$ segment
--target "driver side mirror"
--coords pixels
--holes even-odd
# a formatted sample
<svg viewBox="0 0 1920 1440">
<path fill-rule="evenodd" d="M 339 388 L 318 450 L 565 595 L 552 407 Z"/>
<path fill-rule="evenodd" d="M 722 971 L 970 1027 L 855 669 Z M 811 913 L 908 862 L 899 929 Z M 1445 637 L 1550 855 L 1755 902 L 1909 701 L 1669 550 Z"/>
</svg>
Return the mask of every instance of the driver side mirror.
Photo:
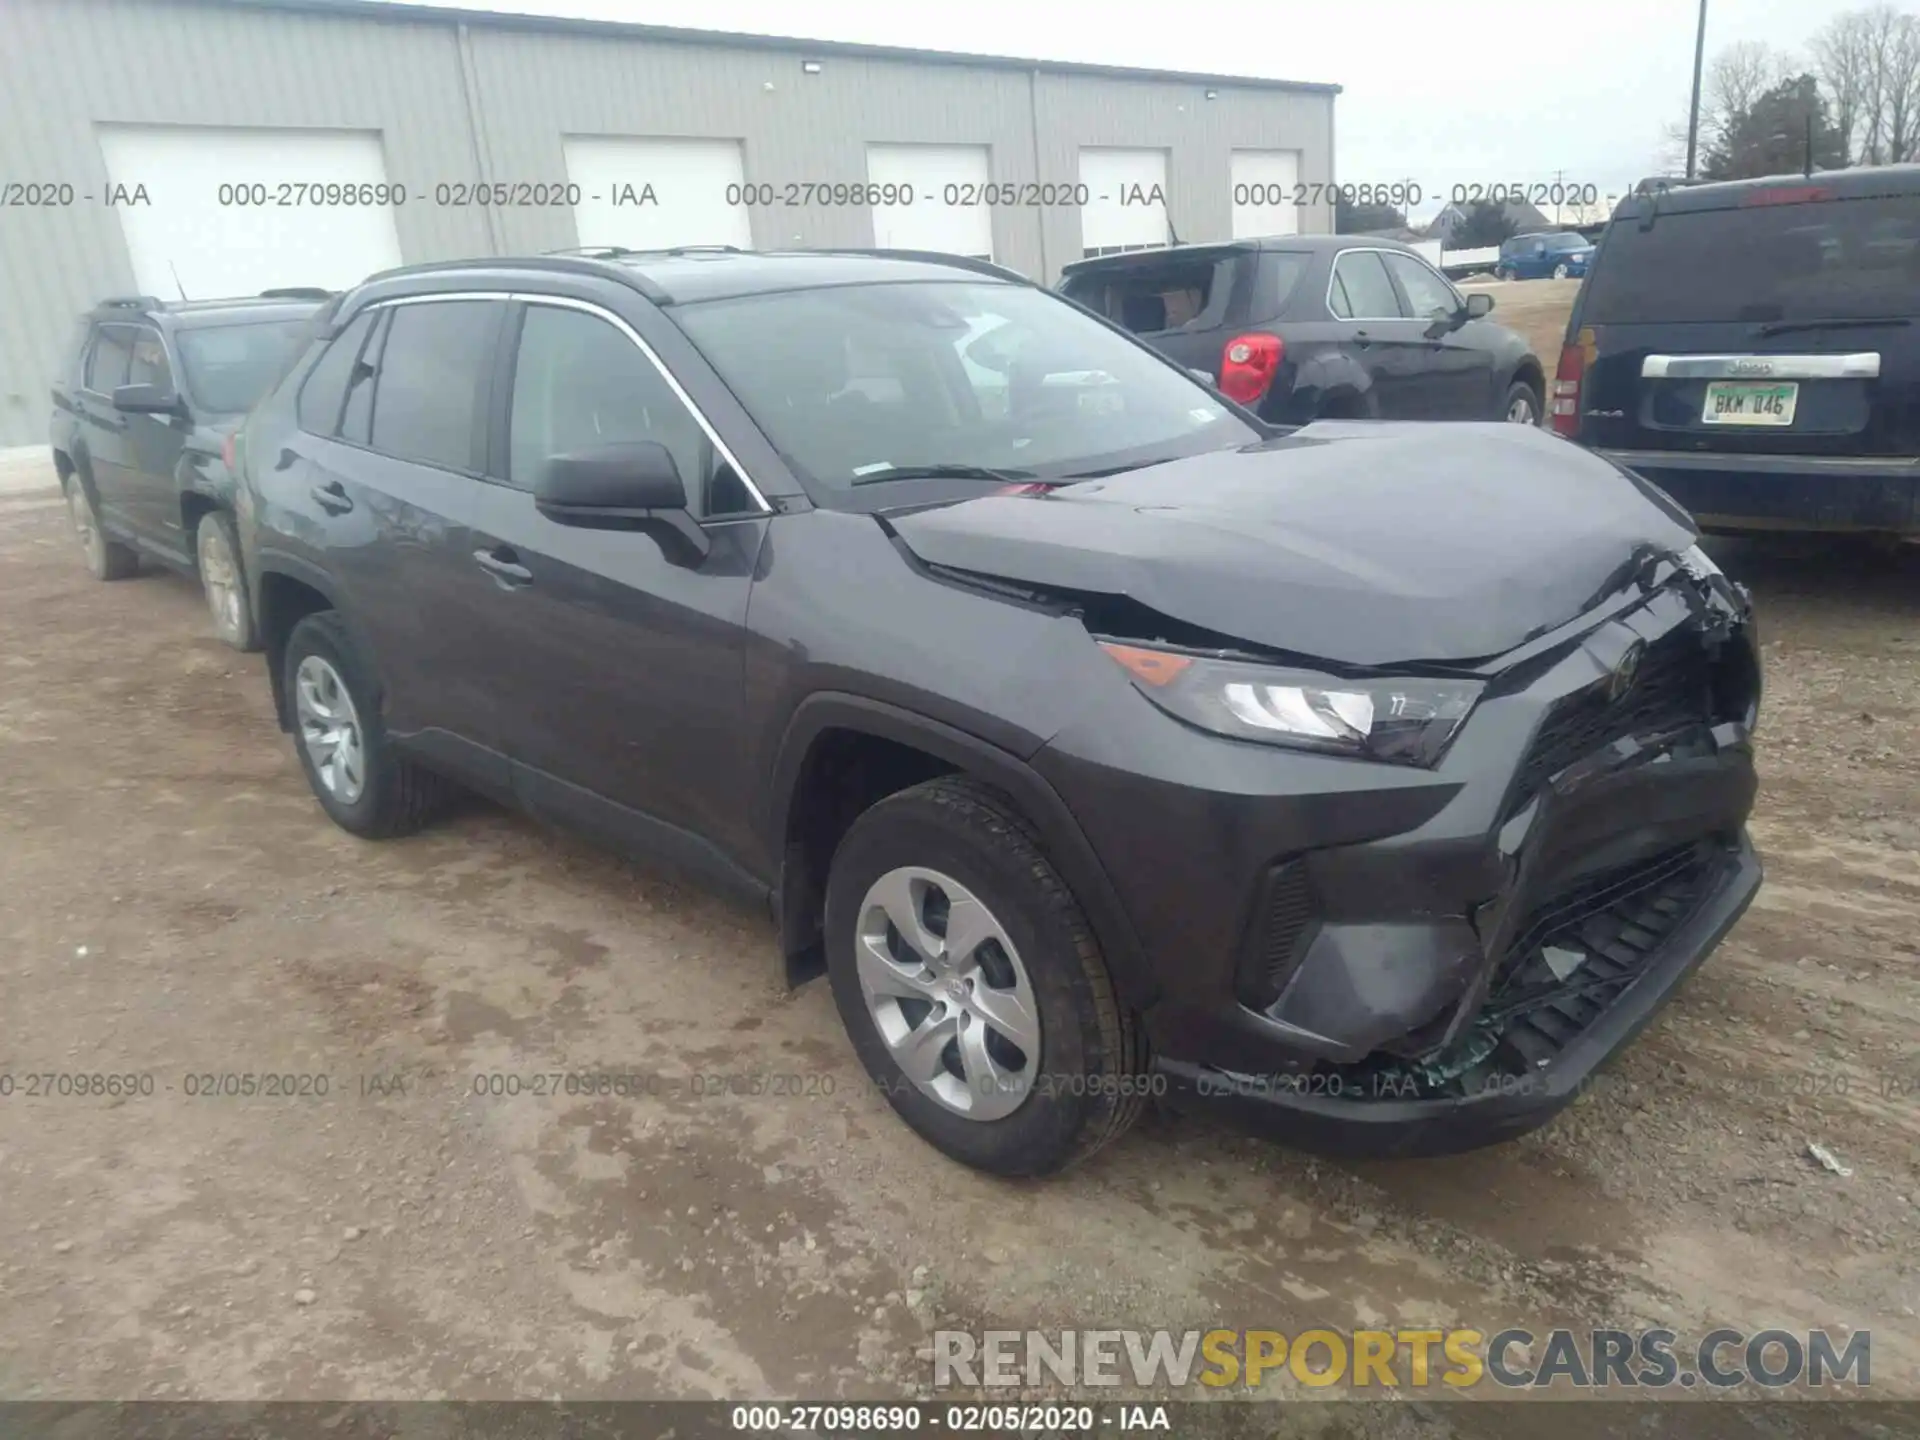
<svg viewBox="0 0 1920 1440">
<path fill-rule="evenodd" d="M 671 561 L 696 564 L 709 554 L 712 542 L 689 513 L 686 489 L 671 452 L 658 442 L 640 441 L 611 444 L 554 456 L 544 466 L 533 490 L 537 511 L 556 523 L 580 528 L 645 531 L 657 539 Z"/>
<path fill-rule="evenodd" d="M 1476 291 L 1466 297 L 1466 314 L 1469 319 L 1485 318 L 1495 307 L 1495 297 L 1486 291 Z"/>
<path fill-rule="evenodd" d="M 114 408 L 125 413 L 169 414 L 178 410 L 179 404 L 177 393 L 168 388 L 144 382 L 118 385 L 112 392 L 112 404 Z"/>
</svg>

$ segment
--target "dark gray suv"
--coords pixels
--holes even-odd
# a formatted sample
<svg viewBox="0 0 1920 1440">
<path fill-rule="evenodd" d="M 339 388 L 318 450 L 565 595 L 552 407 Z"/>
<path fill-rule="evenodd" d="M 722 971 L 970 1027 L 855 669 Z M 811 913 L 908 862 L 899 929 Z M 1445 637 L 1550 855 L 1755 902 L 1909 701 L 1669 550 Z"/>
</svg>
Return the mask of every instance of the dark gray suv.
<svg viewBox="0 0 1920 1440">
<path fill-rule="evenodd" d="M 1215 1107 L 1311 1146 L 1418 1154 L 1483 1144 L 1539 1124 L 1644 1023 L 1743 911 L 1760 879 L 1746 832 L 1759 675 L 1747 600 L 1697 549 L 1686 517 L 1628 473 L 1529 427 L 1262 423 L 1112 325 L 994 266 L 913 253 L 680 253 L 487 261 L 387 273 L 348 294 L 242 434 L 244 553 L 280 717 L 328 814 L 367 837 L 412 830 L 460 785 L 692 871 L 774 914 L 793 981 L 825 971 L 860 1059 L 908 1123 L 951 1156 L 1005 1174 L 1053 1171 L 1117 1135 L 1150 1096 Z"/>
</svg>

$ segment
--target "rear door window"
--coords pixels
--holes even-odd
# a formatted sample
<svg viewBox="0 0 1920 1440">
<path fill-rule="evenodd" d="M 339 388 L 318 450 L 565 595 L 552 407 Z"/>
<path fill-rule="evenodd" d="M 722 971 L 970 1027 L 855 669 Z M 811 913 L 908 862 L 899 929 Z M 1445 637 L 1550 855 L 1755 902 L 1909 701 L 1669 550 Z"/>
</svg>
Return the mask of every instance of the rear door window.
<svg viewBox="0 0 1920 1440">
<path fill-rule="evenodd" d="M 497 302 L 481 300 L 409 303 L 395 306 L 374 379 L 371 447 L 392 457 L 469 473 L 479 473 L 481 438 L 476 422 L 491 366 L 494 336 L 506 306 Z"/>
<path fill-rule="evenodd" d="M 1630 219 L 1608 227 L 1582 309 L 1583 323 L 1768 322 L 1920 315 L 1920 195 L 1741 206 L 1718 211 L 1657 213 L 1650 228 Z"/>
<path fill-rule="evenodd" d="M 1398 297 L 1379 252 L 1369 250 L 1344 252 L 1335 263 L 1329 301 L 1334 314 L 1340 318 L 1357 320 L 1403 318 Z"/>
<path fill-rule="evenodd" d="M 390 308 L 374 312 L 373 330 L 350 373 L 339 432 L 342 438 L 360 445 L 370 444 L 374 389 L 379 358 L 393 312 Z"/>
<path fill-rule="evenodd" d="M 1135 334 L 1153 334 L 1185 328 L 1203 328 L 1220 323 L 1218 314 L 1224 311 L 1234 276 L 1234 258 L 1214 256 L 1181 261 L 1116 267 L 1070 276 L 1061 292 Z"/>
</svg>

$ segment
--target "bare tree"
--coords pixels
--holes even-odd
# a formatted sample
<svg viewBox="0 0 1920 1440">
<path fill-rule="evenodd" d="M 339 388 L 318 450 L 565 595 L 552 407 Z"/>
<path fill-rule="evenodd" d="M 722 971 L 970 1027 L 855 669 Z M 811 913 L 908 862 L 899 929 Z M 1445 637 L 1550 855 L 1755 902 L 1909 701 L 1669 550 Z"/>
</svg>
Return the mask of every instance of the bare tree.
<svg viewBox="0 0 1920 1440">
<path fill-rule="evenodd" d="M 1701 149 L 1726 148 L 1732 131 L 1760 97 L 1787 78 L 1792 68 L 1789 57 L 1758 41 L 1741 41 L 1718 52 L 1710 63 L 1704 85 L 1701 124 Z"/>
<path fill-rule="evenodd" d="M 1871 163 L 1879 142 L 1878 67 L 1866 11 L 1855 11 L 1836 16 L 1815 36 L 1810 47 L 1815 70 L 1830 100 L 1835 124 L 1845 138 L 1850 162 Z"/>
<path fill-rule="evenodd" d="M 1901 163 L 1920 154 L 1920 17 L 1886 2 L 1836 16 L 1816 37 L 1811 48 L 1816 72 L 1831 105 L 1836 125 L 1846 137 L 1850 162 L 1861 164 Z"/>
<path fill-rule="evenodd" d="M 1920 18 L 1912 14 L 1899 14 L 1889 28 L 1886 47 L 1882 52 L 1884 78 L 1882 87 L 1884 123 L 1888 163 L 1901 163 L 1912 160 L 1920 149 Z"/>
</svg>

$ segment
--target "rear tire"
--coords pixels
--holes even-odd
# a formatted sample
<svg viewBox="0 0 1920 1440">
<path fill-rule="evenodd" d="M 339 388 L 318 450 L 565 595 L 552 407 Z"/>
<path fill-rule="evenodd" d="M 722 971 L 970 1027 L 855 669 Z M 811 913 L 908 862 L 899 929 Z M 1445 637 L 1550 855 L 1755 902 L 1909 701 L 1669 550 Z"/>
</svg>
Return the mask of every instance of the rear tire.
<svg viewBox="0 0 1920 1440">
<path fill-rule="evenodd" d="M 363 661 L 337 611 L 321 611 L 301 619 L 288 638 L 282 671 L 298 757 L 314 794 L 324 810 L 342 828 L 366 838 L 390 838 L 418 831 L 440 812 L 456 792 L 455 786 L 393 749 L 380 717 L 380 695 L 369 665 Z"/>
<path fill-rule="evenodd" d="M 223 511 L 211 511 L 202 516 L 196 529 L 196 554 L 198 573 L 217 637 L 236 650 L 247 653 L 259 649 L 244 573 L 239 560 L 239 547 L 232 519 Z"/>
<path fill-rule="evenodd" d="M 64 483 L 69 514 L 81 544 L 89 571 L 99 581 L 117 581 L 133 577 L 139 570 L 139 553 L 127 544 L 109 538 L 102 529 L 97 511 L 90 494 L 78 474 L 69 474 Z"/>
<path fill-rule="evenodd" d="M 1537 428 L 1542 422 L 1544 403 L 1540 392 L 1527 380 L 1516 380 L 1509 388 L 1503 405 L 1503 418 L 1510 423 L 1529 425 Z"/>
<path fill-rule="evenodd" d="M 907 1124 L 951 1159 L 1002 1176 L 1040 1176 L 1072 1165 L 1124 1133 L 1141 1111 L 1149 1090 L 1144 1038 L 1134 1017 L 1121 1004 L 1085 916 L 1025 822 L 1002 796 L 970 779 L 949 775 L 882 799 L 855 821 L 834 855 L 827 889 L 825 927 L 830 984 L 844 1024 L 866 1071 Z"/>
</svg>

